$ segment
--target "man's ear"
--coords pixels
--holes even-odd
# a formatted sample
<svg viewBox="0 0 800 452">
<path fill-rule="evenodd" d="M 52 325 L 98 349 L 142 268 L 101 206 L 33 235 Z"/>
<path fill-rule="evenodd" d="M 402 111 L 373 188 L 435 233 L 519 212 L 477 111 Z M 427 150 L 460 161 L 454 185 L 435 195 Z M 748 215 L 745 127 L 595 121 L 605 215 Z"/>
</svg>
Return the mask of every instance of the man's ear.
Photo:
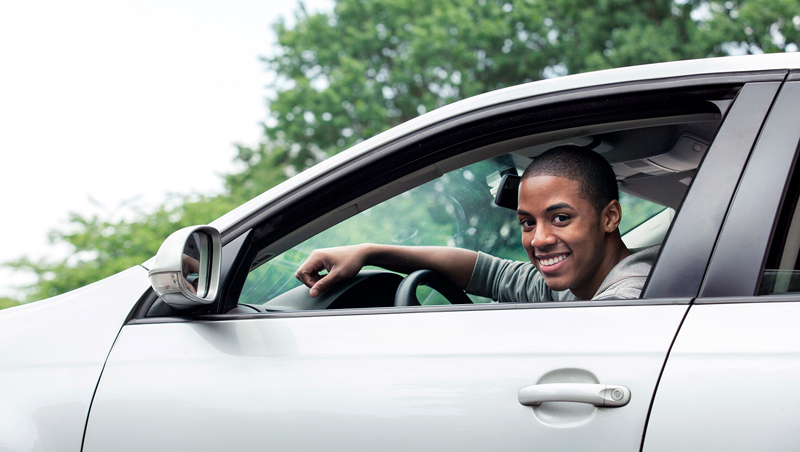
<svg viewBox="0 0 800 452">
<path fill-rule="evenodd" d="M 600 217 L 601 225 L 606 233 L 611 233 L 618 229 L 618 227 L 621 221 L 621 206 L 618 200 L 611 200 L 602 211 Z"/>
</svg>

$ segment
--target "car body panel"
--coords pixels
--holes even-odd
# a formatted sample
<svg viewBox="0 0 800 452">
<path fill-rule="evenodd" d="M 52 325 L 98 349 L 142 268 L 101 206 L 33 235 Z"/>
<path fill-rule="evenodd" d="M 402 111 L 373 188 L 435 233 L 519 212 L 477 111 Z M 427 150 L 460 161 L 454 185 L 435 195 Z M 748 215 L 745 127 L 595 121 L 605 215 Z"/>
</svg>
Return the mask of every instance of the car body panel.
<svg viewBox="0 0 800 452">
<path fill-rule="evenodd" d="M 672 349 L 654 400 L 643 448 L 643 452 L 720 450 L 729 451 L 796 450 L 800 440 L 797 422 L 800 417 L 800 335 L 800 303 L 784 302 L 724 303 L 731 300 L 717 299 L 715 304 L 693 305 Z"/>
<path fill-rule="evenodd" d="M 800 82 L 787 82 L 781 89 L 747 164 L 709 266 L 699 297 L 689 311 L 668 359 L 654 401 L 644 445 L 644 452 L 668 450 L 794 450 L 800 442 L 800 435 L 795 424 L 800 415 L 800 330 L 796 327 L 800 319 L 800 297 L 796 294 L 756 296 L 767 253 L 783 202 L 797 202 L 785 195 L 796 164 L 800 129 L 798 123 L 800 108 Z"/>
<path fill-rule="evenodd" d="M 539 308 L 529 304 L 470 311 L 428 312 L 422 306 L 415 312 L 392 313 L 393 308 L 361 314 L 316 317 L 275 318 L 129 325 L 123 329 L 106 366 L 92 409 L 84 451 L 127 450 L 476 450 L 528 450 L 532 448 L 578 450 L 639 451 L 647 411 L 666 354 L 688 305 Z M 517 399 L 519 389 L 543 382 L 622 384 L 632 391 L 631 403 L 620 408 L 597 408 L 581 403 L 547 403 L 535 408 L 521 405 Z"/>
<path fill-rule="evenodd" d="M 135 267 L 70 293 L 39 302 L 0 311 L 0 422 L 0 450 L 61 451 L 80 451 L 84 429 L 92 398 L 106 359 L 114 341 L 131 310 L 150 285 L 146 272 L 142 267 Z"/>
</svg>

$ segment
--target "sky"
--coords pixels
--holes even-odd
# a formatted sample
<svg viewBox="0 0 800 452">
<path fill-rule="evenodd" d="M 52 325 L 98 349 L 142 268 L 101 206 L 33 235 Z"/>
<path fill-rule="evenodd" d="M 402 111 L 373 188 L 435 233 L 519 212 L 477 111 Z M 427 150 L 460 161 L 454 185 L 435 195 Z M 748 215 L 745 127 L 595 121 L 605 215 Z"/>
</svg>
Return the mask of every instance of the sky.
<svg viewBox="0 0 800 452">
<path fill-rule="evenodd" d="M 218 193 L 223 187 L 221 175 L 234 170 L 235 143 L 257 144 L 267 112 L 264 98 L 270 77 L 259 57 L 274 52 L 275 38 L 271 26 L 280 16 L 291 22 L 297 1 L 239 0 L 228 2 L 201 0 L 31 0 L 23 2 L 3 2 L 0 6 L 0 205 L 4 209 L 0 226 L 0 264 L 26 256 L 35 259 L 64 256 L 68 249 L 55 247 L 48 242 L 48 231 L 66 228 L 70 212 L 118 217 L 130 216 L 135 208 L 155 207 L 170 194 Z M 20 295 L 15 287 L 33 282 L 29 277 L 0 268 L 0 297 Z M 308 10 L 331 10 L 332 0 L 305 0 Z"/>
</svg>

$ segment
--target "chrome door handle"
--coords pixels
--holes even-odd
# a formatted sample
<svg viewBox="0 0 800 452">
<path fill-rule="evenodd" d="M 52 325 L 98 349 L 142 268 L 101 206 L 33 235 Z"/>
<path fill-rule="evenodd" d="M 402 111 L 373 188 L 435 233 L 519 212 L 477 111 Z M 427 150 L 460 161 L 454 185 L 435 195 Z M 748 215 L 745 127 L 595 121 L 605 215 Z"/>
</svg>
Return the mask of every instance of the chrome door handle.
<svg viewBox="0 0 800 452">
<path fill-rule="evenodd" d="M 537 406 L 544 402 L 575 402 L 588 403 L 598 407 L 618 407 L 626 405 L 630 400 L 631 392 L 627 387 L 619 385 L 587 384 L 572 383 L 554 383 L 529 386 L 519 389 L 518 400 L 522 405 L 531 406 Z"/>
</svg>

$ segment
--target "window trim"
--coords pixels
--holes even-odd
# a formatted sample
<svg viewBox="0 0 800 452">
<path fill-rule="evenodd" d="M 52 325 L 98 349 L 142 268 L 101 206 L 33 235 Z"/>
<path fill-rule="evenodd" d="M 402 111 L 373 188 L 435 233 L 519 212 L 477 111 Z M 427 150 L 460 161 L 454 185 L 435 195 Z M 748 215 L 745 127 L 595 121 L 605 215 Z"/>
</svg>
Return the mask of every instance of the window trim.
<svg viewBox="0 0 800 452">
<path fill-rule="evenodd" d="M 326 310 L 233 314 L 219 314 L 197 315 L 189 317 L 161 317 L 137 318 L 130 320 L 127 324 L 132 325 L 167 323 L 233 321 L 243 320 L 270 319 L 365 315 L 381 315 L 458 312 L 484 310 L 541 309 L 563 309 L 593 307 L 646 306 L 688 305 L 692 302 L 692 298 L 674 298 L 672 299 L 637 299 L 634 304 L 631 300 L 570 301 L 531 303 L 480 303 L 469 305 L 443 305 L 400 307 L 359 308 L 335 310 Z"/>
<path fill-rule="evenodd" d="M 241 273 L 261 243 L 276 241 L 305 220 L 287 214 L 295 205 L 306 204 L 324 191 L 333 192 L 343 187 L 346 194 L 335 206 L 330 204 L 325 207 L 326 212 L 333 212 L 355 199 L 377 188 L 389 175 L 393 180 L 405 177 L 429 165 L 435 165 L 463 152 L 463 144 L 468 140 L 470 148 L 476 149 L 482 146 L 474 144 L 477 137 L 468 133 L 487 117 L 498 118 L 519 116 L 529 112 L 539 113 L 561 109 L 580 103 L 593 102 L 604 108 L 614 104 L 613 100 L 627 101 L 640 100 L 648 96 L 656 100 L 660 96 L 690 98 L 702 91 L 736 90 L 747 82 L 766 82 L 784 79 L 786 73 L 783 69 L 722 74 L 707 74 L 619 83 L 611 85 L 595 86 L 526 98 L 463 114 L 438 123 L 431 124 L 393 141 L 381 144 L 333 169 L 310 183 L 295 187 L 265 202 L 261 207 L 227 226 L 222 232 L 223 245 L 247 235 L 245 242 L 234 249 L 236 265 L 223 273 L 224 289 L 215 305 L 217 313 L 225 312 L 236 300 L 230 293 L 238 293 L 245 278 L 235 276 Z M 553 119 L 546 119 L 532 124 L 537 131 L 526 131 L 524 135 L 564 128 L 563 123 L 552 125 Z M 445 143 L 439 142 L 435 152 L 423 152 L 432 142 L 465 133 L 465 141 Z M 373 172 L 373 178 L 365 181 L 357 178 L 366 167 Z M 638 304 L 660 304 L 673 302 L 638 299 Z M 485 138 L 495 134 L 497 130 L 485 130 L 481 136 Z M 629 111 L 630 102 L 627 107 L 620 105 L 618 110 Z M 230 253 L 230 247 L 225 246 L 223 254 Z M 580 115 L 585 122 L 587 115 Z M 581 127 L 580 121 L 573 126 Z M 189 318 L 199 318 L 196 314 Z M 499 141 L 496 137 L 490 141 Z"/>
<path fill-rule="evenodd" d="M 644 298 L 681 297 L 694 297 L 698 295 L 721 229 L 741 174 L 760 131 L 764 118 L 768 113 L 781 83 L 777 82 L 751 83 L 744 85 L 726 114 L 715 138 L 704 158 L 673 221 L 661 252 L 643 292 Z"/>
<path fill-rule="evenodd" d="M 514 114 L 491 113 L 496 118 L 491 125 L 484 122 L 485 114 L 471 122 L 451 121 L 455 124 L 435 124 L 430 127 L 439 129 L 439 133 L 433 135 L 428 129 L 408 136 L 388 146 L 376 148 L 332 172 L 327 176 L 300 188 L 300 192 L 285 197 L 269 217 L 273 219 L 290 219 L 282 223 L 269 221 L 265 230 L 255 230 L 248 255 L 243 261 L 250 262 L 258 250 L 312 221 L 314 217 L 338 211 L 352 201 L 385 185 L 386 180 L 398 180 L 431 165 L 437 165 L 465 152 L 477 151 L 488 144 L 496 143 L 524 136 L 545 133 L 561 129 L 614 122 L 613 113 L 618 112 L 622 121 L 636 111 L 639 116 L 649 111 L 656 118 L 670 114 L 665 110 L 673 106 L 682 112 L 689 103 L 701 103 L 700 97 L 724 97 L 724 93 L 737 92 L 742 85 L 726 83 L 685 87 L 683 83 L 676 89 L 665 89 L 663 80 L 647 84 L 657 85 L 661 90 L 641 90 L 642 82 L 635 84 L 639 90 L 632 93 L 609 95 L 609 87 L 580 90 L 585 98 L 576 100 L 573 92 L 551 96 L 567 102 L 547 102 L 544 107 L 529 109 L 516 109 Z M 327 206 L 322 213 L 308 212 L 303 217 L 283 214 L 298 204 Z M 573 105 L 594 102 L 596 111 L 592 114 L 585 112 L 579 115 L 570 112 Z M 697 277 L 694 292 L 690 295 L 670 293 L 648 298 L 671 298 L 696 296 L 702 274 Z M 225 312 L 235 307 L 237 297 L 232 297 L 228 291 L 224 305 L 218 312 Z M 337 199 L 335 208 L 329 199 L 319 200 L 321 193 L 348 194 Z M 505 121 L 507 129 L 498 131 L 496 122 Z M 761 85 L 774 85 L 776 92 L 779 81 Z M 716 238 L 718 231 L 714 231 L 709 240 Z M 705 256 L 703 271 L 709 259 Z M 237 286 L 233 291 L 237 293 L 242 288 Z M 529 115 L 537 120 L 532 122 Z"/>
<path fill-rule="evenodd" d="M 704 297 L 715 297 L 756 296 L 784 199 L 795 164 L 800 136 L 800 128 L 796 124 L 800 97 L 800 81 L 790 81 L 783 85 L 747 164 L 713 256 L 700 295 Z M 767 301 L 772 296 L 758 296 L 757 299 Z"/>
</svg>

